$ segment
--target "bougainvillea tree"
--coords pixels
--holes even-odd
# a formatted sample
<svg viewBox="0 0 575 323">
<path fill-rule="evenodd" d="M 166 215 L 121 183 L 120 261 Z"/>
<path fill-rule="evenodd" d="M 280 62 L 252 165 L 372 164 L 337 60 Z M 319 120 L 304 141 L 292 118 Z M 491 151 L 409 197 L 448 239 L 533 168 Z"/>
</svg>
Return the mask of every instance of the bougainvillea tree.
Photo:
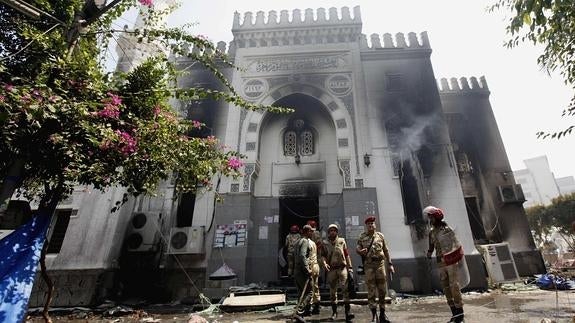
<svg viewBox="0 0 575 323">
<path fill-rule="evenodd" d="M 1 200 L 3 207 L 17 188 L 30 198 L 39 198 L 39 215 L 52 216 L 58 202 L 69 195 L 75 185 L 90 185 L 97 189 L 105 189 L 112 186 L 123 186 L 133 195 L 154 193 L 160 181 L 177 173 L 176 189 L 180 192 L 194 191 L 200 183 L 204 186 L 218 173 L 228 176 L 239 176 L 242 165 L 241 157 L 237 152 L 225 150 L 214 137 L 202 138 L 189 137 L 192 129 L 203 127 L 198 121 L 181 119 L 168 103 L 171 98 L 198 100 L 224 100 L 241 108 L 283 111 L 277 108 L 252 105 L 240 98 L 217 68 L 222 65 L 231 67 L 226 57 L 204 38 L 191 35 L 185 29 L 150 27 L 166 11 L 154 12 L 152 0 L 116 0 L 107 2 L 90 0 L 32 0 L 27 2 L 42 13 L 40 18 L 32 18 L 10 7 L 0 4 L 0 22 L 4 29 L 0 36 L 0 175 L 2 181 Z M 178 89 L 174 87 L 177 72 L 163 54 L 151 57 L 127 73 L 113 78 L 103 70 L 102 52 L 115 34 L 128 31 L 112 29 L 112 22 L 128 9 L 142 5 L 149 8 L 146 26 L 129 32 L 140 42 L 153 42 L 174 53 L 186 55 L 202 64 L 223 82 L 226 92 L 201 88 Z M 200 49 L 192 52 L 181 50 L 191 46 Z"/>
</svg>

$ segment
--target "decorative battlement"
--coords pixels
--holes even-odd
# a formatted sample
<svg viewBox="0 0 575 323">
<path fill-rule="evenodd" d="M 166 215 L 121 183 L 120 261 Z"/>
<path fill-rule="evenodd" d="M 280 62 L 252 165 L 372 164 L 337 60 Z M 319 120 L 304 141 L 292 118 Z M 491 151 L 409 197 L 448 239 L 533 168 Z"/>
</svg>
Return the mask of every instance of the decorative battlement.
<svg viewBox="0 0 575 323">
<path fill-rule="evenodd" d="M 234 44 L 233 42 L 230 42 L 229 47 L 228 47 L 227 43 L 223 41 L 218 41 L 215 47 L 217 51 L 226 54 L 232 58 L 235 53 L 235 49 Z M 204 54 L 208 55 L 213 54 L 213 50 L 192 46 L 186 46 L 185 48 L 181 48 L 184 53 L 192 53 L 198 55 L 204 55 Z M 172 52 L 172 56 L 174 56 L 173 54 Z"/>
<path fill-rule="evenodd" d="M 237 48 L 267 47 L 282 46 L 307 45 L 357 42 L 361 33 L 361 20 L 360 9 L 357 5 L 353 10 L 353 18 L 348 7 L 343 7 L 339 13 L 337 8 L 330 8 L 328 17 L 324 8 L 316 9 L 306 9 L 302 18 L 302 11 L 298 9 L 292 10 L 291 20 L 287 10 L 282 10 L 278 18 L 276 11 L 270 11 L 266 17 L 263 11 L 257 11 L 254 22 L 253 12 L 246 12 L 242 22 L 240 22 L 240 14 L 236 12 L 234 16 L 234 21 L 232 31 Z"/>
<path fill-rule="evenodd" d="M 478 81 L 476 77 L 470 77 L 469 80 L 465 77 L 462 77 L 458 79 L 454 77 L 449 79 L 449 83 L 447 78 L 441 78 L 439 81 L 439 86 L 438 86 L 440 93 L 447 93 L 466 92 L 485 93 L 489 93 L 489 89 L 486 80 L 484 76 L 481 76 Z"/>
<path fill-rule="evenodd" d="M 343 7 L 339 12 L 337 8 L 329 8 L 329 15 L 326 14 L 326 8 L 318 8 L 317 10 L 309 9 L 305 9 L 303 17 L 301 9 L 293 9 L 291 16 L 291 20 L 288 14 L 288 10 L 280 10 L 279 19 L 276 11 L 270 11 L 266 17 L 264 11 L 258 11 L 255 16 L 255 22 L 253 12 L 248 12 L 244 13 L 243 19 L 240 23 L 240 13 L 235 12 L 232 30 L 234 32 L 245 30 L 250 30 L 262 28 L 285 28 L 334 25 L 353 24 L 361 24 L 361 19 L 360 6 L 353 7 L 353 17 L 352 19 L 349 7 Z"/>
<path fill-rule="evenodd" d="M 388 49 L 399 48 L 425 48 L 429 50 L 430 46 L 428 37 L 427 32 L 422 32 L 420 35 L 420 39 L 418 39 L 417 34 L 413 32 L 407 33 L 407 42 L 404 33 L 397 33 L 394 40 L 392 34 L 388 33 L 383 34 L 382 40 L 379 35 L 375 33 L 370 35 L 370 41 L 368 42 L 367 36 L 364 34 L 361 35 L 361 41 L 360 39 L 362 49 L 380 49 L 384 48 Z"/>
</svg>

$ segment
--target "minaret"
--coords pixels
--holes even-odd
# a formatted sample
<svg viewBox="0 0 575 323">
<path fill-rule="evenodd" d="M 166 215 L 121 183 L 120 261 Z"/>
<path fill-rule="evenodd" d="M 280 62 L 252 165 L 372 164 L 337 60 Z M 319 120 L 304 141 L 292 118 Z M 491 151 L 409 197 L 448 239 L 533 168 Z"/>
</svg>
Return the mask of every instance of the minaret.
<svg viewBox="0 0 575 323">
<path fill-rule="evenodd" d="M 144 41 L 138 44 L 137 37 L 130 33 L 122 33 L 117 39 L 117 43 L 116 52 L 118 56 L 117 71 L 126 72 L 132 69 L 150 56 L 159 53 L 167 53 L 167 49 L 157 43 L 149 43 Z M 131 29 L 126 28 L 126 30 L 132 30 L 148 28 L 164 28 L 167 24 L 168 15 L 164 15 L 160 20 L 151 25 L 146 26 L 145 19 L 151 9 L 147 6 L 141 5 L 134 27 Z M 155 0 L 154 3 L 153 8 L 156 12 L 168 9 L 176 4 L 176 0 Z"/>
</svg>

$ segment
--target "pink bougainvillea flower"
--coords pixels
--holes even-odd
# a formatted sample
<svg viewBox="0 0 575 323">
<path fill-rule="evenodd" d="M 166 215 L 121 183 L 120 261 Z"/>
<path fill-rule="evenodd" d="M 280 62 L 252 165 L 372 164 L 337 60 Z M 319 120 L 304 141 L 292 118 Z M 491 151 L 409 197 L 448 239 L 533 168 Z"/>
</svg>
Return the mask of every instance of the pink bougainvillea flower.
<svg viewBox="0 0 575 323">
<path fill-rule="evenodd" d="M 195 128 L 200 128 L 202 127 L 202 123 L 196 120 L 192 120 L 192 127 Z"/>
<path fill-rule="evenodd" d="M 158 116 L 161 112 L 161 107 L 157 105 L 154 107 L 153 114 L 154 112 L 154 116 Z"/>
<path fill-rule="evenodd" d="M 121 153 L 127 156 L 128 155 L 135 153 L 137 149 L 137 142 L 135 138 L 131 135 L 128 133 L 124 131 L 116 130 L 116 133 L 119 137 L 120 142 L 119 149 Z"/>
<path fill-rule="evenodd" d="M 14 88 L 13 85 L 9 84 L 5 84 L 4 87 L 4 88 L 7 92 L 11 92 L 13 89 Z"/>
<path fill-rule="evenodd" d="M 154 6 L 153 5 L 153 0 L 138 0 L 140 4 L 150 7 Z"/>
<path fill-rule="evenodd" d="M 0 95 L 0 102 L 4 102 L 5 100 L 5 96 L 4 95 Z"/>
<path fill-rule="evenodd" d="M 103 110 L 100 111 L 96 114 L 101 117 L 117 119 L 118 118 L 120 113 L 119 108 L 119 107 L 110 104 L 106 104 Z"/>
<path fill-rule="evenodd" d="M 239 158 L 235 157 L 231 157 L 228 161 L 227 165 L 231 168 L 235 170 L 236 170 L 243 166 L 243 163 Z"/>
<path fill-rule="evenodd" d="M 109 101 L 111 104 L 116 106 L 121 104 L 122 103 L 122 99 L 117 95 L 114 94 L 110 92 L 109 92 L 106 94 L 110 97 Z"/>
</svg>

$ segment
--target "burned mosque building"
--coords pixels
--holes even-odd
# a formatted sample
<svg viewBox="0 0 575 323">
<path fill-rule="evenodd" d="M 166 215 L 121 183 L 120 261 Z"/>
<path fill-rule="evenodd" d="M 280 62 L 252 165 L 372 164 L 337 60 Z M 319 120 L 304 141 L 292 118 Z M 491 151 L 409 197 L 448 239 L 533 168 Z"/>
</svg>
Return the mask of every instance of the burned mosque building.
<svg viewBox="0 0 575 323">
<path fill-rule="evenodd" d="M 87 305 L 107 297 L 136 295 L 163 300 L 195 299 L 200 292 L 214 298 L 226 295 L 226 286 L 259 283 L 278 285 L 286 274 L 282 248 L 290 227 L 315 220 L 324 234 L 329 223 L 339 224 L 341 234 L 353 248 L 368 216 L 375 215 L 378 229 L 386 236 L 396 272 L 388 288 L 407 293 L 428 293 L 439 285 L 426 260 L 428 223 L 420 211 L 429 204 L 441 207 L 464 247 L 470 278 L 469 288 L 486 288 L 491 271 L 501 273 L 506 280 L 545 271 L 543 261 L 534 244 L 525 214 L 521 186 L 516 185 L 489 100 L 490 91 L 484 77 L 436 80 L 430 58 L 432 50 L 427 33 L 363 34 L 360 8 L 329 9 L 258 12 L 233 15 L 233 41 L 217 43 L 241 69 L 221 68 L 239 94 L 251 103 L 292 107 L 295 112 L 286 114 L 244 110 L 224 102 L 173 102 L 183 117 L 207 124 L 200 136 L 213 136 L 245 156 L 241 179 L 215 178 L 213 187 L 224 200 L 216 203 L 213 190 L 175 196 L 173 182 L 163 183 L 157 196 L 133 197 L 111 216 L 110 210 L 124 192 L 120 187 L 103 193 L 80 188 L 60 206 L 51 233 L 48 268 L 57 285 L 53 305 Z M 222 87 L 212 74 L 187 57 L 171 56 L 180 70 L 188 72 L 180 80 L 178 87 Z M 119 68 L 124 69 L 142 55 L 140 45 L 127 42 L 120 53 Z M 481 251 L 484 245 L 493 245 L 499 257 L 497 264 L 485 263 Z M 31 299 L 31 306 L 43 304 L 43 284 L 39 278 Z M 229 280 L 213 280 L 213 275 L 229 275 Z M 354 265 L 360 264 L 359 255 L 352 254 Z"/>
</svg>

